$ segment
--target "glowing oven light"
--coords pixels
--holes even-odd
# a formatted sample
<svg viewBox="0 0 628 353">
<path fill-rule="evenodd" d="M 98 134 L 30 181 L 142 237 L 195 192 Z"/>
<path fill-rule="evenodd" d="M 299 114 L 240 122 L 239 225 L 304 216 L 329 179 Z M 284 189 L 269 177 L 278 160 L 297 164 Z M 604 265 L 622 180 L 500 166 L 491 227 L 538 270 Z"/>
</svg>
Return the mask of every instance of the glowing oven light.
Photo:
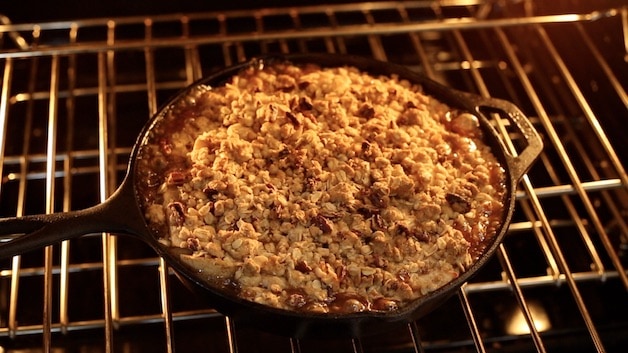
<svg viewBox="0 0 628 353">
<path fill-rule="evenodd" d="M 506 330 L 508 334 L 515 335 L 524 335 L 530 333 L 530 329 L 523 313 L 517 305 L 513 310 L 507 322 Z M 538 332 L 548 331 L 551 327 L 551 324 L 548 315 L 542 306 L 536 302 L 528 302 L 528 307 L 535 327 Z"/>
</svg>

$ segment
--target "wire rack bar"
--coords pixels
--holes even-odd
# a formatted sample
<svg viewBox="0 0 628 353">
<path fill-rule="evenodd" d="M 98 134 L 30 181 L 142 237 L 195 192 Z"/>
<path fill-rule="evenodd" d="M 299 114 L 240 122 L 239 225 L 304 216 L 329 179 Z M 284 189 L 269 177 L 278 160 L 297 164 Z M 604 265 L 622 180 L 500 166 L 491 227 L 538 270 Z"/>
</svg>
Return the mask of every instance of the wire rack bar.
<svg viewBox="0 0 628 353">
<path fill-rule="evenodd" d="M 556 259 L 561 272 L 565 274 L 566 281 L 571 291 L 578 308 L 585 322 L 597 350 L 601 352 L 604 351 L 599 334 L 594 324 L 590 314 L 575 281 L 573 274 L 566 261 L 558 243 L 554 232 L 549 223 L 546 213 L 535 194 L 533 184 L 528 176 L 525 175 L 522 182 L 526 191 L 530 196 L 530 201 L 535 212 L 541 222 L 551 250 Z M 549 131 L 552 142 L 558 150 L 564 162 L 569 163 L 567 154 L 562 145 L 551 122 L 548 117 L 536 91 L 534 89 L 519 60 L 510 46 L 505 34 L 499 29 L 497 29 L 497 34 L 502 45 L 506 50 L 508 56 L 517 73 L 533 103 L 538 114 L 544 124 L 545 129 Z"/>
<path fill-rule="evenodd" d="M 146 38 L 139 40 L 119 40 L 115 44 L 99 43 L 85 43 L 81 45 L 60 45 L 25 51 L 19 50 L 8 50 L 0 53 L 0 58 L 20 58 L 37 56 L 58 55 L 66 55 L 74 53 L 89 53 L 99 51 L 111 50 L 122 51 L 149 47 L 153 48 L 178 47 L 182 45 L 189 45 L 194 46 L 235 42 L 236 44 L 249 42 L 290 40 L 307 38 L 342 37 L 361 35 L 381 35 L 402 34 L 410 32 L 441 31 L 449 31 L 453 29 L 467 30 L 502 27 L 521 26 L 535 24 L 547 24 L 585 22 L 595 21 L 616 15 L 620 9 L 612 8 L 605 11 L 581 14 L 569 14 L 525 17 L 502 19 L 477 20 L 472 18 L 449 18 L 438 21 L 430 21 L 407 23 L 349 25 L 333 28 L 306 29 L 298 31 L 286 31 L 255 33 L 233 34 L 226 36 L 220 34 L 189 38 L 174 37 L 170 38 Z M 15 28 L 4 28 L 0 27 L 0 31 L 14 32 Z"/>
</svg>

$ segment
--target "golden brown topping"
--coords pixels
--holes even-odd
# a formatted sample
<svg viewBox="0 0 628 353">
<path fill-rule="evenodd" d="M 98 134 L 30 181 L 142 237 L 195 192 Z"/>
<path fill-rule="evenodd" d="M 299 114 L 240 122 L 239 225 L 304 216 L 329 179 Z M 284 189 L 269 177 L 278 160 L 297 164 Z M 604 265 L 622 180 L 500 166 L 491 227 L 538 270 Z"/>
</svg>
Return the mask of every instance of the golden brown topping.
<svg viewBox="0 0 628 353">
<path fill-rule="evenodd" d="M 279 64 L 246 69 L 221 87 L 199 87 L 169 110 L 163 126 L 157 126 L 155 136 L 143 149 L 138 168 L 148 200 L 144 207 L 148 221 L 164 235 L 162 242 L 187 249 L 193 253 L 181 259 L 215 282 L 225 283 L 240 297 L 277 308 L 320 313 L 334 312 L 393 311 L 459 277 L 494 235 L 501 218 L 504 172 L 483 141 L 478 119 L 474 115 L 457 111 L 423 94 L 421 88 L 396 77 L 374 77 L 351 67 L 325 68 Z"/>
</svg>

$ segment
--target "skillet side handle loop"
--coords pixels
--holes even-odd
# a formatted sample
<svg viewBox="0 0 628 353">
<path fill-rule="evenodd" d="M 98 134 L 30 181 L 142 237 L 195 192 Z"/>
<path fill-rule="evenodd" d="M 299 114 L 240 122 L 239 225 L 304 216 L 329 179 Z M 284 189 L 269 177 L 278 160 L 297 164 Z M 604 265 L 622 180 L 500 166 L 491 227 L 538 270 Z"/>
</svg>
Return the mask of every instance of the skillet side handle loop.
<svg viewBox="0 0 628 353">
<path fill-rule="evenodd" d="M 86 234 L 102 232 L 117 232 L 131 234 L 141 234 L 145 228 L 142 220 L 142 216 L 134 200 L 132 191 L 124 185 L 105 202 L 83 210 L 59 213 L 35 215 L 20 217 L 0 218 L 0 259 L 17 255 L 65 240 L 75 238 Z"/>
<path fill-rule="evenodd" d="M 518 154 L 512 146 L 507 144 L 504 146 L 508 152 L 511 176 L 514 183 L 518 182 L 530 168 L 534 162 L 539 156 L 543 149 L 543 142 L 541 137 L 536 130 L 529 119 L 525 116 L 517 106 L 510 102 L 495 98 L 487 98 L 475 96 L 477 101 L 476 107 L 476 111 L 481 114 L 486 114 L 481 108 L 488 108 L 502 112 L 501 116 L 507 117 L 510 122 L 515 124 L 521 135 L 526 140 L 526 147 Z M 498 131 L 497 133 L 503 138 L 504 138 Z"/>
</svg>

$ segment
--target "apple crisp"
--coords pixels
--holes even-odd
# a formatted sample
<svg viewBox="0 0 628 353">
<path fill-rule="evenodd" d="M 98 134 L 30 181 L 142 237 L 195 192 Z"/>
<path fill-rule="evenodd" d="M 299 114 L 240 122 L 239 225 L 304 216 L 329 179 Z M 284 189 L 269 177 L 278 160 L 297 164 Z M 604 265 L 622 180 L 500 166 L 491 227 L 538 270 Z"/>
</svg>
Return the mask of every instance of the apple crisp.
<svg viewBox="0 0 628 353">
<path fill-rule="evenodd" d="M 163 120 L 157 123 L 143 145 L 138 162 L 146 217 L 164 246 L 190 250 L 180 258 L 209 282 L 229 289 L 242 298 L 273 307 L 295 311 L 343 313 L 367 311 L 392 311 L 454 280 L 471 265 L 502 224 L 505 172 L 483 140 L 477 116 L 451 108 L 422 92 L 421 87 L 398 77 L 373 76 L 352 67 L 321 68 L 315 65 L 273 64 L 245 69 L 217 88 L 200 85 L 169 107 Z"/>
</svg>

